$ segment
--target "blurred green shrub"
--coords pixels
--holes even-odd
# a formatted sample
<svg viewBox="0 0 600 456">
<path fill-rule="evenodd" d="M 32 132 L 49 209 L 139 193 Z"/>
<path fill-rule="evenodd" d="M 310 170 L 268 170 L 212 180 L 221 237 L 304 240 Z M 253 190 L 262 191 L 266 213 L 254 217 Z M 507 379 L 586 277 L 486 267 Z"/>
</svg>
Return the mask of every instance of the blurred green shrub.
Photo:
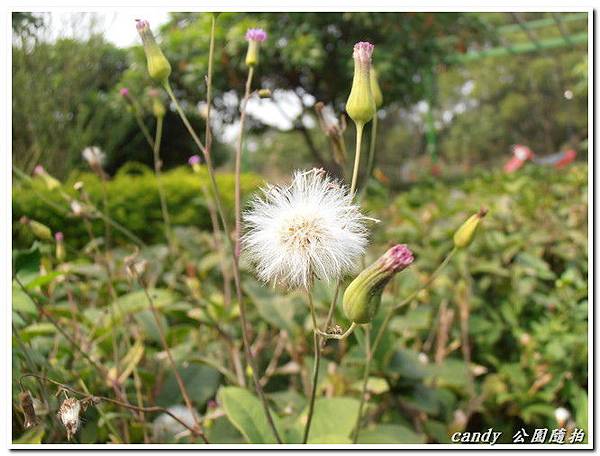
<svg viewBox="0 0 600 456">
<path fill-rule="evenodd" d="M 154 174 L 147 166 L 137 163 L 128 163 L 107 184 L 109 216 L 126 227 L 147 243 L 164 242 L 164 231 L 156 180 Z M 51 228 L 53 232 L 60 231 L 64 233 L 66 243 L 75 248 L 85 245 L 90 240 L 84 224 L 69 213 L 69 206 L 58 190 L 48 191 L 41 180 L 34 179 L 32 185 L 26 184 L 13 186 L 13 242 L 15 247 L 31 245 L 32 239 L 29 233 L 20 226 L 19 219 L 23 215 L 43 223 Z M 191 225 L 208 231 L 212 227 L 207 206 L 201 187 L 201 183 L 209 189 L 208 176 L 204 170 L 199 175 L 193 174 L 188 168 L 180 167 L 164 173 L 162 178 L 173 226 Z M 73 189 L 73 184 L 78 181 L 84 182 L 84 187 L 91 200 L 99 209 L 103 209 L 102 184 L 94 174 L 75 172 L 68 177 L 61 190 L 76 198 L 78 193 Z M 217 179 L 226 212 L 233 213 L 234 175 L 219 173 Z M 242 194 L 247 195 L 260 185 L 262 178 L 253 174 L 245 174 L 241 176 Z M 104 223 L 100 219 L 92 221 L 94 235 L 100 237 L 104 236 Z M 125 240 L 119 232 L 113 229 L 112 234 L 116 240 Z M 55 205 L 64 208 L 63 212 L 58 211 Z"/>
</svg>

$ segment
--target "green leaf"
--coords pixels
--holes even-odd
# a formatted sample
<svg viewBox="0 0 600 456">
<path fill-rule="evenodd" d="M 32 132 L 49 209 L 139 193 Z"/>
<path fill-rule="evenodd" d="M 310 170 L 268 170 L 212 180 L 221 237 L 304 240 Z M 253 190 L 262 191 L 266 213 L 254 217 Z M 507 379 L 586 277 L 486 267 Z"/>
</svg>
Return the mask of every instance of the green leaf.
<svg viewBox="0 0 600 456">
<path fill-rule="evenodd" d="M 248 443 L 277 443 L 273 433 L 268 423 L 263 407 L 259 399 L 245 389 L 231 386 L 233 387 L 224 387 L 220 389 L 218 396 L 228 418 L 231 422 L 242 434 L 246 439 Z M 278 431 L 281 434 L 280 426 L 276 415 L 272 414 L 272 416 Z"/>
<path fill-rule="evenodd" d="M 191 400 L 199 407 L 206 403 L 207 400 L 213 397 L 218 387 L 221 376 L 219 372 L 212 368 L 205 365 L 191 364 L 186 367 L 178 367 L 178 371 L 182 379 Z M 158 405 L 167 407 L 177 403 L 181 400 L 181 393 L 179 389 L 175 375 L 172 371 L 166 379 L 164 384 L 156 401 Z"/>
<path fill-rule="evenodd" d="M 344 439 L 349 437 L 355 425 L 358 416 L 359 402 L 357 399 L 344 397 L 335 397 L 331 398 L 324 398 L 316 400 L 309 436 L 308 443 L 345 443 L 343 442 L 333 442 L 332 439 Z M 308 407 L 299 418 L 302 424 L 306 423 Z"/>
<path fill-rule="evenodd" d="M 275 327 L 284 330 L 288 331 L 288 333 L 293 334 L 297 332 L 299 328 L 298 324 L 295 320 L 296 313 L 300 306 L 302 305 L 296 297 L 277 295 L 267 288 L 260 285 L 254 282 L 246 281 L 244 285 L 244 290 L 251 299 L 262 318 Z"/>
<path fill-rule="evenodd" d="M 358 443 L 367 444 L 421 444 L 426 442 L 426 435 L 416 433 L 407 427 L 395 424 L 382 424 L 361 431 L 359 434 Z"/>
<path fill-rule="evenodd" d="M 18 312 L 25 313 L 31 315 L 37 315 L 37 309 L 35 305 L 25 292 L 21 289 L 19 285 L 13 282 L 12 291 L 12 304 L 13 310 Z"/>
<path fill-rule="evenodd" d="M 150 308 L 148 299 L 145 294 L 144 290 L 138 290 L 119 297 L 112 305 L 112 310 L 114 314 L 115 323 L 119 323 L 126 315 L 134 314 Z M 176 295 L 169 290 L 163 289 L 149 289 L 148 292 L 156 309 L 161 309 L 169 304 L 174 303 L 177 299 Z M 110 310 L 104 313 L 103 324 L 105 328 L 113 325 L 113 317 Z"/>
</svg>

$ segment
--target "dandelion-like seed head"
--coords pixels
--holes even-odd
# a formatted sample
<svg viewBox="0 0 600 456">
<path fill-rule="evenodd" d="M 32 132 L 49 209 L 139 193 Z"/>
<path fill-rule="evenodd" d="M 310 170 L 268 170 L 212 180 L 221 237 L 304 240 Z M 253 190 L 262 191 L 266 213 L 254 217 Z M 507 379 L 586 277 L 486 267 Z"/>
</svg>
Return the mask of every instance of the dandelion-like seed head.
<svg viewBox="0 0 600 456">
<path fill-rule="evenodd" d="M 251 41 L 264 42 L 267 38 L 267 32 L 260 28 L 250 28 L 252 29 L 248 29 L 245 36 L 246 40 Z"/>
<path fill-rule="evenodd" d="M 268 186 L 262 190 L 263 195 L 254 199 L 248 211 L 244 213 L 245 233 L 242 240 L 243 254 L 254 264 L 258 277 L 265 282 L 291 289 L 310 289 L 314 278 L 329 281 L 338 279 L 356 269 L 357 261 L 364 252 L 368 242 L 367 217 L 363 215 L 345 186 L 330 177 L 322 170 L 296 171 L 291 184 L 284 186 Z"/>
<path fill-rule="evenodd" d="M 57 415 L 67 431 L 67 437 L 69 441 L 74 436 L 78 429 L 80 424 L 80 419 L 79 415 L 81 410 L 81 404 L 76 398 L 66 398 L 61 405 Z"/>
<path fill-rule="evenodd" d="M 97 147 L 94 146 L 85 148 L 82 152 L 82 157 L 92 168 L 97 167 L 101 167 L 104 162 L 106 157 L 103 151 Z"/>
</svg>

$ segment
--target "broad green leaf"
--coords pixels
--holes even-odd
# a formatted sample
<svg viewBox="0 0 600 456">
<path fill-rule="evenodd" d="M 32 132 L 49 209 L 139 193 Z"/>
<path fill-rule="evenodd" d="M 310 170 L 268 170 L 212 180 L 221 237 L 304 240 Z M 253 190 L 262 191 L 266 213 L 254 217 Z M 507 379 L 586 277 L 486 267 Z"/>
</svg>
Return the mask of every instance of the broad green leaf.
<svg viewBox="0 0 600 456">
<path fill-rule="evenodd" d="M 212 368 L 205 365 L 191 364 L 189 366 L 183 367 L 179 366 L 178 371 L 182 379 L 190 398 L 198 408 L 204 405 L 208 399 L 213 397 L 218 387 L 221 376 L 219 372 Z M 156 399 L 157 404 L 166 407 L 179 403 L 181 400 L 181 395 L 174 372 L 170 372 L 165 381 L 159 395 Z"/>
<path fill-rule="evenodd" d="M 119 297 L 112 305 L 112 310 L 114 314 L 115 323 L 119 323 L 126 315 L 134 314 L 150 308 L 149 301 L 144 290 L 138 290 Z M 156 309 L 160 309 L 176 301 L 177 297 L 173 292 L 163 289 L 149 289 L 148 292 Z M 113 316 L 110 310 L 104 313 L 103 324 L 105 328 L 113 325 Z"/>
<path fill-rule="evenodd" d="M 407 427 L 395 424 L 382 424 L 362 430 L 359 434 L 358 443 L 367 444 L 421 444 L 426 442 L 426 435 L 416 433 Z"/>
<path fill-rule="evenodd" d="M 281 329 L 288 331 L 289 334 L 293 334 L 298 331 L 299 326 L 295 320 L 295 315 L 297 310 L 301 305 L 297 299 L 293 296 L 286 296 L 274 293 L 267 288 L 255 282 L 246 281 L 244 285 L 245 292 L 250 297 L 261 317 L 275 327 Z"/>
<path fill-rule="evenodd" d="M 13 282 L 12 291 L 12 304 L 13 310 L 18 312 L 25 313 L 31 315 L 37 315 L 37 309 L 35 305 L 25 292 L 21 289 L 19 285 Z"/>
<path fill-rule="evenodd" d="M 276 443 L 273 431 L 269 425 L 262 405 L 259 399 L 247 390 L 242 388 L 230 386 L 232 387 L 222 387 L 219 392 L 218 396 L 228 418 L 231 422 L 244 436 L 248 443 Z M 272 416 L 280 436 L 281 434 L 280 426 L 278 423 L 278 419 L 272 412 Z"/>
<path fill-rule="evenodd" d="M 334 397 L 332 398 L 323 398 L 315 400 L 315 405 L 308 442 L 311 443 L 332 443 L 331 438 L 344 438 L 349 437 L 356 423 L 358 414 L 359 402 L 357 399 L 345 397 Z M 300 422 L 305 425 L 309 408 L 306 408 L 300 417 Z"/>
</svg>

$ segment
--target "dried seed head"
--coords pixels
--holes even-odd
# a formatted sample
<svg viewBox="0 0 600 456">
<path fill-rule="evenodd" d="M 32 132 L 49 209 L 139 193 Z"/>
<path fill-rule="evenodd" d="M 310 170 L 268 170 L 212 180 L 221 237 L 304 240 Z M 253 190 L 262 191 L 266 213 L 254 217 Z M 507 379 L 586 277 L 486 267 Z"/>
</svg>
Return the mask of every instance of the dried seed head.
<svg viewBox="0 0 600 456">
<path fill-rule="evenodd" d="M 79 414 L 81 410 L 80 402 L 74 398 L 68 398 L 63 401 L 57 414 L 57 415 L 67 432 L 67 439 L 71 441 L 71 437 L 75 435 L 80 425 L 80 419 Z"/>
<path fill-rule="evenodd" d="M 19 397 L 22 410 L 25 418 L 24 425 L 25 429 L 32 427 L 38 423 L 38 419 L 36 415 L 33 403 L 32 396 L 28 390 L 20 393 Z"/>
</svg>

